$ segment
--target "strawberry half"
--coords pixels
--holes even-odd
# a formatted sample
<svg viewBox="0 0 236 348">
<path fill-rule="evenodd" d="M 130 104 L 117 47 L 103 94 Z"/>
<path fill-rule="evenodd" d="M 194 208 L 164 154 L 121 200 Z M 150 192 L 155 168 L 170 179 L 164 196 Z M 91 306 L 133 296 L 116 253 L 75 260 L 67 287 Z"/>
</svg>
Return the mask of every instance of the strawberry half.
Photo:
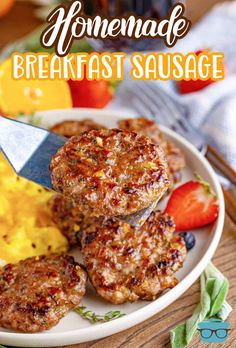
<svg viewBox="0 0 236 348">
<path fill-rule="evenodd" d="M 201 90 L 205 88 L 215 82 L 214 80 L 210 79 L 206 80 L 195 80 L 197 81 L 191 80 L 181 80 L 178 85 L 179 87 L 179 92 L 182 94 L 186 94 L 196 92 Z M 196 55 L 200 55 L 202 53 L 207 52 L 203 50 L 199 50 L 195 52 Z"/>
<path fill-rule="evenodd" d="M 179 81 L 179 91 L 181 94 L 185 94 L 192 93 L 199 91 L 205 88 L 215 82 L 211 79 L 207 79 L 209 80 L 195 80 L 197 81 L 192 80 L 186 81 L 188 80 L 183 80 Z"/>
<path fill-rule="evenodd" d="M 213 222 L 217 219 L 218 215 L 219 208 L 216 195 L 212 191 L 209 184 L 201 179 L 202 178 L 197 177 L 198 181 L 190 181 L 175 189 L 171 196 L 169 200 L 165 211 L 172 217 L 173 215 L 176 226 L 176 230 L 180 231 L 193 229 L 205 226 Z"/>
</svg>

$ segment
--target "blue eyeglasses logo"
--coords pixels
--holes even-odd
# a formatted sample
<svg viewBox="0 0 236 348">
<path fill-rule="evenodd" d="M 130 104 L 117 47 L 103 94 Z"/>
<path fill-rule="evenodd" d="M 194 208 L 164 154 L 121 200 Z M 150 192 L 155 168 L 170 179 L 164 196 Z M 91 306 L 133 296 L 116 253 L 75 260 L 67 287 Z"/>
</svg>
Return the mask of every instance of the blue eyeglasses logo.
<svg viewBox="0 0 236 348">
<path fill-rule="evenodd" d="M 200 337 L 202 342 L 211 343 L 221 343 L 225 342 L 228 336 L 229 328 L 230 324 L 219 319 L 215 318 L 209 318 L 211 319 L 202 322 L 198 324 L 198 329 L 200 332 Z"/>
</svg>

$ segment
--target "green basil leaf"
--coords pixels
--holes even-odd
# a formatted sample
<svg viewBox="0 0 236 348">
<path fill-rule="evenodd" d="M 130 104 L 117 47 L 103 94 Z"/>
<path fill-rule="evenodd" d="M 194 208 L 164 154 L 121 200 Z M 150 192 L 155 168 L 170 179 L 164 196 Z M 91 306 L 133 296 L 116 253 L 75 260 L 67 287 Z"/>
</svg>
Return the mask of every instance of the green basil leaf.
<svg viewBox="0 0 236 348">
<path fill-rule="evenodd" d="M 222 273 L 210 262 L 204 272 L 208 280 L 210 278 L 218 279 L 222 279 L 222 280 L 226 279 Z"/>
<path fill-rule="evenodd" d="M 225 321 L 229 315 L 232 311 L 232 307 L 229 305 L 227 301 L 224 301 L 222 305 L 222 307 L 218 313 L 217 314 L 217 318 L 218 316 L 221 320 Z"/>
<path fill-rule="evenodd" d="M 188 343 L 187 344 L 186 337 L 186 326 L 185 324 L 181 324 L 177 326 L 172 330 L 170 331 L 171 337 L 171 347 L 174 348 L 182 348 L 186 347 Z"/>
<path fill-rule="evenodd" d="M 196 308 L 192 316 L 187 320 L 186 325 L 186 340 L 188 344 L 192 339 L 198 327 L 198 323 L 202 322 L 210 311 L 211 305 L 211 299 L 210 295 L 207 290 L 208 289 L 210 290 L 213 286 L 214 280 L 213 282 L 211 278 L 207 283 L 203 272 L 200 278 L 201 288 L 201 299 L 200 303 Z"/>
<path fill-rule="evenodd" d="M 217 314 L 221 309 L 224 302 L 226 298 L 228 293 L 229 285 L 228 281 L 225 279 L 215 299 L 212 300 L 211 309 L 209 316 L 211 317 L 217 315 Z"/>
<path fill-rule="evenodd" d="M 211 297 L 212 299 L 211 310 L 209 314 L 209 317 L 215 316 L 221 309 L 224 303 L 227 296 L 229 285 L 228 281 L 218 269 L 211 263 L 210 263 L 207 268 L 206 267 L 205 273 L 208 278 L 215 278 L 215 282 L 214 287 L 212 291 Z M 228 305 L 229 306 L 227 303 L 228 306 L 225 306 L 229 309 Z"/>
<path fill-rule="evenodd" d="M 211 262 L 202 274 L 200 278 L 201 290 L 200 302 L 195 309 L 193 315 L 187 320 L 186 324 L 182 323 L 171 330 L 171 348 L 183 348 L 187 346 L 190 342 L 194 335 L 197 329 L 199 323 L 213 316 L 217 316 L 225 321 L 229 314 L 232 310 L 231 306 L 226 302 L 226 298 L 228 291 L 229 284 L 227 279 L 223 275 Z"/>
</svg>

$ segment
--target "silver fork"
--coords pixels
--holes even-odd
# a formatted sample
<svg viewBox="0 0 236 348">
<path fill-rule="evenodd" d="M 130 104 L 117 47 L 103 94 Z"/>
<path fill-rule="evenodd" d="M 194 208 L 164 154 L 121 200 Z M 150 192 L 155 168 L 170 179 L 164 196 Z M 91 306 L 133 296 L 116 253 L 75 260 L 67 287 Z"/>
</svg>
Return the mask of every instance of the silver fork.
<svg viewBox="0 0 236 348">
<path fill-rule="evenodd" d="M 236 173 L 234 170 L 217 151 L 207 144 L 206 140 L 203 134 L 192 126 L 188 118 L 188 112 L 185 106 L 177 102 L 174 98 L 167 94 L 164 90 L 144 81 L 139 81 L 134 88 L 128 92 L 131 93 L 134 108 L 140 113 L 150 117 L 159 122 L 163 125 L 177 132 L 188 140 L 200 151 L 205 155 L 208 159 L 232 184 L 236 185 Z"/>
<path fill-rule="evenodd" d="M 129 89 L 129 94 L 132 99 L 131 101 L 133 106 L 141 115 L 148 116 L 163 125 L 177 132 L 191 142 L 208 160 L 219 173 L 229 180 L 232 185 L 236 186 L 236 172 L 222 156 L 215 149 L 208 145 L 204 136 L 200 131 L 194 128 L 188 118 L 188 112 L 187 108 L 176 100 L 162 89 L 150 82 L 141 81 L 135 84 L 135 88 Z M 225 198 L 231 206 L 230 213 L 231 218 L 236 222 L 236 199 L 231 195 L 229 200 L 230 191 L 227 191 L 227 196 L 225 193 Z M 232 210 L 232 202 L 234 202 L 234 206 Z M 235 214 L 231 214 L 233 210 Z"/>
<path fill-rule="evenodd" d="M 143 112 L 150 117 L 159 122 L 163 125 L 175 131 L 189 140 L 200 151 L 205 155 L 206 149 L 206 142 L 204 136 L 199 132 L 195 130 L 188 120 L 187 112 L 186 108 L 175 100 L 164 91 L 151 83 L 141 81 L 136 84 L 136 89 L 132 89 L 133 98 L 134 106 L 139 113 Z"/>
</svg>

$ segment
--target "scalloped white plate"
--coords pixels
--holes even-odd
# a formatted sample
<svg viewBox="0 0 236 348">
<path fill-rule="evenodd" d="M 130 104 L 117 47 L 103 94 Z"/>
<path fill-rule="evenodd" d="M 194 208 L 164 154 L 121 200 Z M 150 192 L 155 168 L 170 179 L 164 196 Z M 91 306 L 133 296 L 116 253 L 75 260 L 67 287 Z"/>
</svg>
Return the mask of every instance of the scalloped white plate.
<svg viewBox="0 0 236 348">
<path fill-rule="evenodd" d="M 211 184 L 218 197 L 220 209 L 219 210 L 219 216 L 215 224 L 203 229 L 195 231 L 196 241 L 195 247 L 189 252 L 183 268 L 177 274 L 180 283 L 172 289 L 166 292 L 156 300 L 152 302 L 140 301 L 119 306 L 110 304 L 101 299 L 89 285 L 86 295 L 82 300 L 82 304 L 100 314 L 103 314 L 108 311 L 118 309 L 127 315 L 123 317 L 107 323 L 92 325 L 87 321 L 81 318 L 78 314 L 71 312 L 61 320 L 59 324 L 51 330 L 35 334 L 24 334 L 0 329 L 0 343 L 6 345 L 21 347 L 50 347 L 66 345 L 89 341 L 105 337 L 129 328 L 143 321 L 164 309 L 179 297 L 196 281 L 211 259 L 216 249 L 220 239 L 223 228 L 224 218 L 224 200 L 220 185 L 216 175 L 212 168 L 207 161 L 190 143 L 174 132 L 163 127 L 163 131 L 169 139 L 178 145 L 182 150 L 186 157 L 187 167 L 184 169 L 182 183 L 192 178 L 195 171 Z M 122 112 L 111 110 L 81 109 L 71 109 L 67 110 L 56 110 L 37 113 L 41 116 L 44 125 L 49 126 L 66 119 L 74 119 L 91 118 L 98 122 L 103 124 L 108 127 L 115 127 L 118 120 L 130 116 Z M 80 251 L 76 250 L 73 254 L 79 256 Z"/>
</svg>

